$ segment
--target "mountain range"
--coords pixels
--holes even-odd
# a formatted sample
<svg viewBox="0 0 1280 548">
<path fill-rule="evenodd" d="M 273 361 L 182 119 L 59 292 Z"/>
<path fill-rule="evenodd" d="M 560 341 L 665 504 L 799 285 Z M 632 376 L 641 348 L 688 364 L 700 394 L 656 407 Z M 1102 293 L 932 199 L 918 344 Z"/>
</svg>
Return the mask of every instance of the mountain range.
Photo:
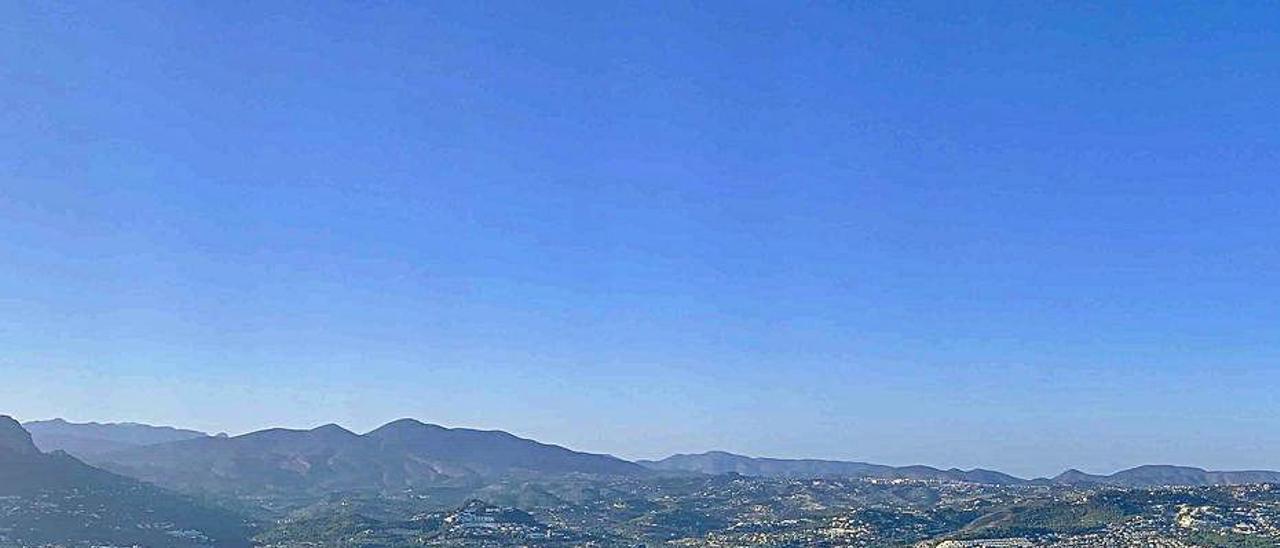
<svg viewBox="0 0 1280 548">
<path fill-rule="evenodd" d="M 1280 472 L 1263 470 L 1243 471 L 1210 471 L 1192 467 L 1168 465 L 1144 465 L 1114 473 L 1110 475 L 1097 475 L 1084 473 L 1077 470 L 1069 470 L 1047 481 L 1061 485 L 1105 485 L 1127 487 L 1191 486 L 1230 485 L 1265 483 L 1280 483 Z M 1043 483 L 1044 479 L 1034 480 Z"/>
<path fill-rule="evenodd" d="M 679 454 L 655 461 L 639 461 L 639 464 L 655 470 L 689 472 L 718 475 L 731 473 L 746 476 L 786 478 L 829 478 L 834 477 L 895 478 L 925 480 L 943 480 L 1002 485 L 1023 483 L 1027 480 L 990 470 L 978 469 L 968 470 L 952 469 L 946 470 L 920 465 L 898 467 L 860 462 L 811 459 L 782 459 L 749 457 L 721 451 L 711 451 L 699 454 Z"/>
<path fill-rule="evenodd" d="M 90 462 L 105 469 L 184 492 L 326 492 L 346 490 L 403 490 L 409 488 L 476 485 L 486 479 L 501 477 L 532 477 L 569 474 L 642 475 L 650 472 L 639 465 L 612 456 L 584 453 L 517 437 L 505 432 L 443 427 L 403 418 L 362 435 L 332 424 L 308 430 L 271 429 L 233 437 L 202 437 L 85 456 Z"/>
<path fill-rule="evenodd" d="M 37 447 L 63 450 L 101 468 L 186 493 L 326 492 L 336 490 L 401 490 L 410 488 L 474 486 L 494 478 L 580 474 L 626 476 L 674 474 L 729 474 L 777 478 L 825 478 L 842 477 L 958 481 L 996 485 L 1090 485 L 1132 487 L 1171 485 L 1197 486 L 1254 483 L 1280 483 L 1280 471 L 1210 471 L 1185 466 L 1145 465 L 1104 476 L 1069 470 L 1052 478 L 1024 479 L 993 470 L 941 469 L 924 465 L 898 466 L 836 460 L 757 458 L 720 451 L 675 455 L 659 460 L 631 462 L 607 455 L 584 453 L 511 435 L 505 432 L 443 427 L 410 419 L 400 419 L 361 435 L 332 424 L 308 430 L 270 429 L 233 437 L 213 436 L 190 430 L 134 424 L 79 424 L 56 420 L 27 423 Z"/>
<path fill-rule="evenodd" d="M 1242 519 L 1266 519 L 1273 485 L 1259 485 L 1238 489 L 1143 489 L 1148 487 L 1280 483 L 1280 473 L 1265 471 L 1217 472 L 1178 466 L 1142 466 L 1104 476 L 1069 470 L 1053 478 L 1023 479 L 992 470 L 899 466 L 835 460 L 758 458 L 717 451 L 633 463 L 607 455 L 578 452 L 501 432 L 444 427 L 403 418 L 361 435 L 333 424 L 305 430 L 271 429 L 229 438 L 135 424 L 76 424 L 59 421 L 37 422 L 33 429 L 56 429 L 63 439 L 108 440 L 104 445 L 86 444 L 88 464 L 64 450 L 41 451 L 33 435 L 9 417 L 0 416 L 0 546 L 277 546 L 556 546 L 635 546 L 634 539 L 700 538 L 757 516 L 758 508 L 786 517 L 841 508 L 859 508 L 848 515 L 871 528 L 847 529 L 859 535 L 897 535 L 914 539 L 952 534 L 1011 535 L 1028 531 L 1085 531 L 1139 515 L 1152 516 L 1169 508 L 1220 508 Z M 845 477 L 927 481 L 850 482 Z M 982 506 L 970 506 L 975 492 L 987 498 Z M 755 545 L 748 535 L 733 545 Z M 802 481 L 749 480 L 746 476 Z M 1249 512 L 1236 512 L 1239 504 L 1251 504 Z M 1061 486 L 1053 489 L 1029 489 L 1022 486 Z"/>
<path fill-rule="evenodd" d="M 31 421 L 22 425 L 31 435 L 36 446 L 46 452 L 60 450 L 82 457 L 149 445 L 207 437 L 206 433 L 196 431 L 135 423 L 72 423 L 59 418 L 45 421 Z"/>
<path fill-rule="evenodd" d="M 712 451 L 699 454 L 679 454 L 656 461 L 638 461 L 641 465 L 660 471 L 712 474 L 738 474 L 746 476 L 784 478 L 821 478 L 844 477 L 957 481 L 996 485 L 1096 485 L 1130 487 L 1228 485 L 1254 483 L 1280 483 L 1280 471 L 1208 471 L 1192 467 L 1165 465 L 1145 465 L 1106 475 L 1087 474 L 1076 470 L 1069 470 L 1053 478 L 1025 479 L 995 471 L 981 469 L 963 470 L 954 468 L 946 470 L 920 465 L 898 467 L 858 462 L 806 459 L 781 459 L 749 457 L 720 451 Z"/>
</svg>

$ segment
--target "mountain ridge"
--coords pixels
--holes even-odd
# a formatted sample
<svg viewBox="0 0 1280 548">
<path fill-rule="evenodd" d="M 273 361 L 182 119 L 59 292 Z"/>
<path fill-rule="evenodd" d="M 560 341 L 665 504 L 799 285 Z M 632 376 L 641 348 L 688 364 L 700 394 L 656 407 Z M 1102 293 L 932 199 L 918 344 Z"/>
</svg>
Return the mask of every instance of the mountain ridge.
<svg viewBox="0 0 1280 548">
<path fill-rule="evenodd" d="M 1109 475 L 1090 474 L 1073 469 L 1068 470 L 1048 480 L 1056 484 L 1065 485 L 1087 485 L 1091 484 L 1130 487 L 1152 487 L 1169 485 L 1190 486 L 1230 485 L 1260 483 L 1280 483 L 1280 471 L 1262 470 L 1249 470 L 1219 471 L 1187 466 L 1162 464 L 1158 465 L 1148 464 L 1121 470 Z"/>
<path fill-rule="evenodd" d="M 793 478 L 826 477 L 862 477 L 888 479 L 925 479 L 959 481 L 995 484 L 1019 484 L 1026 480 L 996 471 L 978 468 L 963 470 L 958 468 L 942 469 L 923 465 L 891 466 L 864 462 L 821 459 L 788 459 L 746 456 L 723 451 L 708 451 L 695 454 L 678 454 L 659 460 L 641 460 L 636 463 L 661 471 L 698 472 L 712 474 L 735 473 L 746 476 Z"/>
<path fill-rule="evenodd" d="M 816 459 L 786 459 L 746 456 L 723 451 L 708 451 L 703 453 L 677 454 L 659 460 L 637 460 L 638 464 L 663 472 L 692 472 L 714 474 L 736 473 L 746 476 L 790 478 L 823 477 L 858 477 L 888 479 L 930 479 L 1001 485 L 1091 485 L 1129 487 L 1230 485 L 1253 483 L 1280 483 L 1280 471 L 1262 470 L 1212 471 L 1194 467 L 1170 465 L 1143 465 L 1121 470 L 1109 475 L 1091 474 L 1071 469 L 1051 478 L 1026 479 L 996 471 L 977 468 L 966 470 L 957 468 L 943 469 L 923 465 L 893 466 L 851 461 Z"/>
<path fill-rule="evenodd" d="M 486 478 L 556 474 L 649 475 L 645 467 L 608 455 L 579 452 L 498 431 L 451 428 L 402 418 L 360 435 L 333 423 L 306 430 L 274 428 L 231 437 L 207 437 L 132 448 L 95 456 L 92 463 L 109 470 L 182 491 L 268 491 L 399 490 L 418 487 L 472 485 Z"/>
<path fill-rule="evenodd" d="M 210 436 L 200 431 L 132 422 L 90 422 L 78 423 L 56 418 L 48 420 L 29 421 L 21 425 L 30 433 L 36 446 L 43 451 L 63 450 L 82 459 L 95 455 L 135 447 Z"/>
<path fill-rule="evenodd" d="M 496 430 L 447 427 L 402 417 L 360 434 L 332 422 L 311 429 L 271 428 L 234 436 L 210 436 L 198 431 L 131 423 L 70 423 L 60 419 L 32 422 L 35 428 L 90 429 L 105 439 L 130 439 L 132 443 L 106 451 L 72 447 L 66 452 L 103 468 L 181 490 L 198 490 L 211 485 L 223 473 L 239 479 L 247 490 L 257 481 L 272 488 L 334 487 L 358 489 L 372 485 L 387 488 L 466 483 L 470 480 L 506 475 L 582 473 L 593 474 L 687 473 L 720 474 L 783 478 L 847 477 L 955 481 L 996 485 L 1043 485 L 1145 487 L 1164 485 L 1202 486 L 1253 483 L 1280 483 L 1280 472 L 1265 470 L 1217 471 L 1178 465 L 1141 465 L 1108 474 L 1091 474 L 1072 468 L 1052 477 L 1026 479 L 990 469 L 941 468 L 923 465 L 892 466 L 858 461 L 753 457 L 717 450 L 700 453 L 677 453 L 662 459 L 629 461 L 609 455 L 581 452 Z M 37 448 L 49 441 L 33 434 Z M 114 429 L 130 430 L 129 436 L 109 432 Z M 168 436 L 179 439 L 145 444 Z"/>
</svg>

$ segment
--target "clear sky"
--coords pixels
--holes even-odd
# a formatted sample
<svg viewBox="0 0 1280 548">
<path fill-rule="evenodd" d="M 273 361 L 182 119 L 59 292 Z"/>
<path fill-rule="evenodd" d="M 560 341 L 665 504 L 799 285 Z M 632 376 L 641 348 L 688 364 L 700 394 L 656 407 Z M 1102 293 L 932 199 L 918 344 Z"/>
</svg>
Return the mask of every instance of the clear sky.
<svg viewBox="0 0 1280 548">
<path fill-rule="evenodd" d="M 1219 468 L 1280 468 L 1280 6 L 1273 2 L 1134 3 L 590 2 L 101 2 L 0 4 L 0 411 L 22 419 L 131 420 L 233 432 L 337 422 L 361 431 L 405 415 L 447 425 L 497 428 L 580 449 L 643 457 L 716 449 L 763 455 L 989 467 L 1031 476 L 1076 467 L 1100 473 L 1147 462 Z"/>
</svg>

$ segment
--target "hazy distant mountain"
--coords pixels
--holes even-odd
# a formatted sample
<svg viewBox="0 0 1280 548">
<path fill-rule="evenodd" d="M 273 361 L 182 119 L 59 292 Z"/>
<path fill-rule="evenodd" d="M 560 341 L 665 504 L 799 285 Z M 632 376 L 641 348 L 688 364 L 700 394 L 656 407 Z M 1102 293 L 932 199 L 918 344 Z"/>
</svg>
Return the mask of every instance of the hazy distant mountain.
<svg viewBox="0 0 1280 548">
<path fill-rule="evenodd" d="M 81 458 L 141 446 L 207 437 L 203 432 L 134 423 L 71 423 L 59 418 L 51 420 L 26 422 L 22 426 L 30 433 L 37 447 L 44 451 L 61 450 Z"/>
<path fill-rule="evenodd" d="M 926 466 L 911 466 L 897 467 L 859 462 L 807 459 L 782 459 L 749 457 L 720 451 L 713 451 L 699 454 L 679 454 L 656 461 L 639 461 L 639 463 L 654 470 L 694 472 L 712 474 L 736 473 L 747 476 L 793 478 L 849 477 L 880 478 L 931 479 L 993 484 L 1017 484 L 1026 481 L 997 471 L 977 469 L 965 471 L 957 469 L 943 470 Z"/>
<path fill-rule="evenodd" d="M 981 469 L 967 470 L 952 469 L 944 470 L 926 466 L 911 466 L 897 467 L 857 462 L 824 460 L 756 458 L 716 451 L 699 454 L 679 454 L 656 461 L 637 461 L 642 465 L 655 470 L 719 474 L 736 473 L 746 476 L 792 478 L 857 477 L 866 478 L 893 478 L 947 480 L 999 485 L 1011 485 L 1023 483 L 1069 485 L 1101 485 L 1131 487 L 1225 485 L 1255 483 L 1280 483 L 1280 471 L 1247 471 L 1217 472 L 1188 467 L 1155 465 L 1141 466 L 1108 475 L 1093 475 L 1071 469 L 1053 478 L 1043 478 L 1029 481 L 999 472 Z"/>
<path fill-rule="evenodd" d="M 41 453 L 34 444 L 29 433 L 10 417 L 0 415 L 0 539 L 26 546 L 45 545 L 129 545 L 185 547 L 201 545 L 248 546 L 249 531 L 238 516 L 207 507 L 147 484 L 91 467 L 64 452 Z"/>
<path fill-rule="evenodd" d="M 611 456 L 583 453 L 514 436 L 505 432 L 446 428 L 406 419 L 391 423 L 362 436 L 332 424 L 309 430 L 272 429 L 230 438 L 208 437 L 133 448 L 97 456 L 93 462 L 113 471 L 184 491 L 239 492 L 243 493 L 389 489 L 430 486 L 470 486 L 489 478 L 573 473 L 619 475 L 637 475 L 647 473 L 643 467 Z"/>
<path fill-rule="evenodd" d="M 1280 472 L 1272 471 L 1207 471 L 1199 468 L 1165 465 L 1145 465 L 1121 471 L 1111 475 L 1096 475 L 1084 473 L 1077 470 L 1069 470 L 1051 479 L 1053 483 L 1065 485 L 1087 485 L 1091 484 L 1130 487 L 1149 487 L 1173 485 L 1185 486 L 1229 485 L 1259 483 L 1280 483 Z"/>
</svg>

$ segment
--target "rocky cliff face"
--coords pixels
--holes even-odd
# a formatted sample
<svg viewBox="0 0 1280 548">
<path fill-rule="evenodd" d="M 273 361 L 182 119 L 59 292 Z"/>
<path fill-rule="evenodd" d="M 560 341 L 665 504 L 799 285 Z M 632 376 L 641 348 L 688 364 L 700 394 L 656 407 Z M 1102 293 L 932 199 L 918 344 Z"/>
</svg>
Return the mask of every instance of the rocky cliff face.
<svg viewBox="0 0 1280 548">
<path fill-rule="evenodd" d="M 0 415 L 0 453 L 7 453 L 13 455 L 37 455 L 41 453 L 33 443 L 31 435 L 15 420 L 8 416 Z"/>
</svg>

